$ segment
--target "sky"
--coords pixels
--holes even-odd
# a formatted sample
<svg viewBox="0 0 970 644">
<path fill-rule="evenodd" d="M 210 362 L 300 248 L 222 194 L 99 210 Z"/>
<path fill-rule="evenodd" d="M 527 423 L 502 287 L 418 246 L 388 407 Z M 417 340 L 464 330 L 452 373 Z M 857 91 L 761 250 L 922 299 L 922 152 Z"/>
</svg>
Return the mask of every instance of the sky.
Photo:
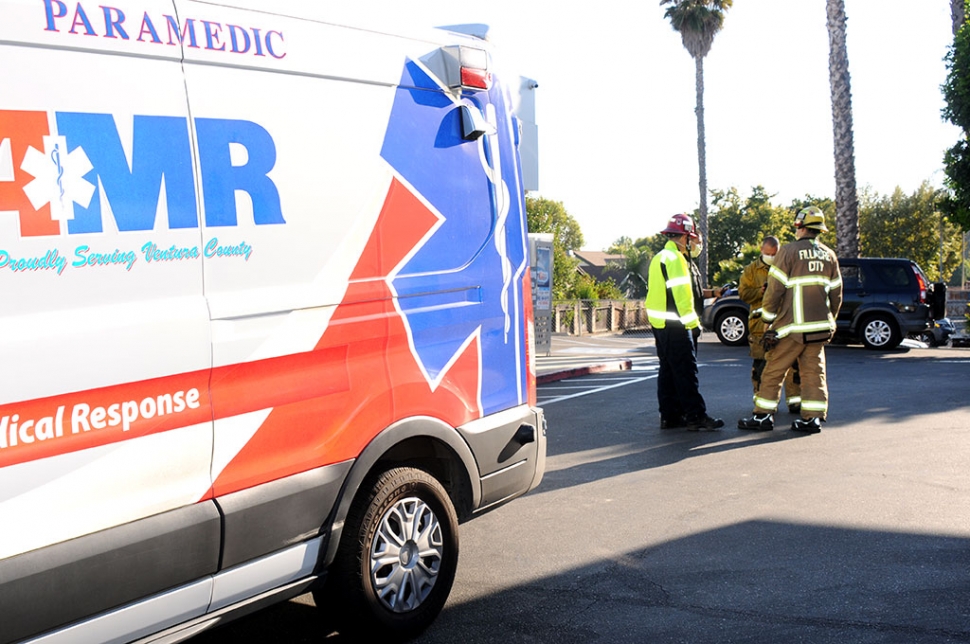
<svg viewBox="0 0 970 644">
<path fill-rule="evenodd" d="M 568 213 L 581 225 L 587 250 L 603 250 L 622 235 L 635 239 L 657 233 L 674 212 L 693 212 L 699 205 L 694 63 L 664 16 L 658 0 L 610 0 L 569 4 L 516 0 L 459 3 L 452 0 L 360 0 L 356 2 L 332 2 L 335 17 L 356 22 L 377 17 L 386 24 L 422 27 L 485 22 L 506 66 L 538 82 L 535 111 L 539 134 L 539 196 L 563 203 Z M 746 198 L 754 186 L 762 185 L 780 206 L 805 196 L 834 197 L 835 185 L 825 0 L 735 0 L 704 64 L 704 97 L 708 189 L 736 189 Z M 944 103 L 940 89 L 946 78 L 945 55 L 952 40 L 949 0 L 845 0 L 849 65 L 852 90 L 857 185 L 888 196 L 898 187 L 911 194 L 925 181 L 941 187 L 943 152 L 955 143 L 960 131 L 940 118 Z"/>
</svg>

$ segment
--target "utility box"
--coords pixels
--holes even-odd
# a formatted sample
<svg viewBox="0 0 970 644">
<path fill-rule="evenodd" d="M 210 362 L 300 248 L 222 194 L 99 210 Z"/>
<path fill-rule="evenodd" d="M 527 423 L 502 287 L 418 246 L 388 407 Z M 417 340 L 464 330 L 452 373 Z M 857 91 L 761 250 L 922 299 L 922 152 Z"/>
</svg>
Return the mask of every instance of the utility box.
<svg viewBox="0 0 970 644">
<path fill-rule="evenodd" d="M 529 233 L 529 253 L 531 272 L 532 292 L 535 332 L 536 354 L 550 355 L 551 351 L 552 312 L 553 262 L 553 233 Z"/>
</svg>

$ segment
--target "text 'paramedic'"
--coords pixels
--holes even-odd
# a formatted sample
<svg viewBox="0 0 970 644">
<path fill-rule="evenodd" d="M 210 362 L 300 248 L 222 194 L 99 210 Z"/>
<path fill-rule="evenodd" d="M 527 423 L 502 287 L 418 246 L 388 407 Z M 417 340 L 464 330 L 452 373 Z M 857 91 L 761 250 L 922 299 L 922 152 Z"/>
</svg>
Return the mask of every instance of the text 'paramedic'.
<svg viewBox="0 0 970 644">
<path fill-rule="evenodd" d="M 284 37 L 281 31 L 187 18 L 180 29 L 176 17 L 164 14 L 153 17 L 146 11 L 141 17 L 130 20 L 122 10 L 115 7 L 93 4 L 85 8 L 85 3 L 72 3 L 72 8 L 59 0 L 44 0 L 46 22 L 45 31 L 149 43 L 171 46 L 184 45 L 191 48 L 280 59 L 286 57 Z"/>
</svg>

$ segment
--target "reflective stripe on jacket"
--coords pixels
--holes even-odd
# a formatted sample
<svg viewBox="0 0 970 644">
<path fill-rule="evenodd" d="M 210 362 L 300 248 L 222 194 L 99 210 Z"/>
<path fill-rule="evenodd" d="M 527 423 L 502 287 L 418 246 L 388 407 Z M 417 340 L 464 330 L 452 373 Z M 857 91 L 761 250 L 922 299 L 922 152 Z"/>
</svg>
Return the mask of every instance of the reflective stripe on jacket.
<svg viewBox="0 0 970 644">
<path fill-rule="evenodd" d="M 791 335 L 799 341 L 826 340 L 835 331 L 836 325 L 835 321 L 842 303 L 842 281 L 837 258 L 834 252 L 816 239 L 805 238 L 782 246 L 777 253 L 774 265 L 770 267 L 768 285 L 763 301 L 763 318 L 780 337 Z"/>
<path fill-rule="evenodd" d="M 664 248 L 652 258 L 649 269 L 646 303 L 648 319 L 652 327 L 665 328 L 669 322 L 691 329 L 699 326 L 699 317 L 695 309 L 694 296 L 689 265 L 686 259 L 673 241 L 668 241 Z"/>
</svg>

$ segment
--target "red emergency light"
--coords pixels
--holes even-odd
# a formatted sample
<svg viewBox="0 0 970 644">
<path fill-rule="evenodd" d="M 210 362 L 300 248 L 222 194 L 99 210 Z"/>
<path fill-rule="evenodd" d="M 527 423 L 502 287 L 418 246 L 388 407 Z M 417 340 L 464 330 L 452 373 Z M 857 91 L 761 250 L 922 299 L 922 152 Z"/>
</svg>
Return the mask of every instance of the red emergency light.
<svg viewBox="0 0 970 644">
<path fill-rule="evenodd" d="M 458 89 L 474 91 L 489 90 L 492 84 L 492 73 L 489 68 L 490 57 L 487 50 L 465 45 L 457 46 L 448 46 L 442 48 L 445 66 L 444 73 L 448 86 L 454 89 Z"/>
<path fill-rule="evenodd" d="M 462 87 L 487 90 L 491 88 L 492 77 L 491 73 L 486 69 L 479 69 L 462 66 L 460 70 L 460 79 Z"/>
</svg>

